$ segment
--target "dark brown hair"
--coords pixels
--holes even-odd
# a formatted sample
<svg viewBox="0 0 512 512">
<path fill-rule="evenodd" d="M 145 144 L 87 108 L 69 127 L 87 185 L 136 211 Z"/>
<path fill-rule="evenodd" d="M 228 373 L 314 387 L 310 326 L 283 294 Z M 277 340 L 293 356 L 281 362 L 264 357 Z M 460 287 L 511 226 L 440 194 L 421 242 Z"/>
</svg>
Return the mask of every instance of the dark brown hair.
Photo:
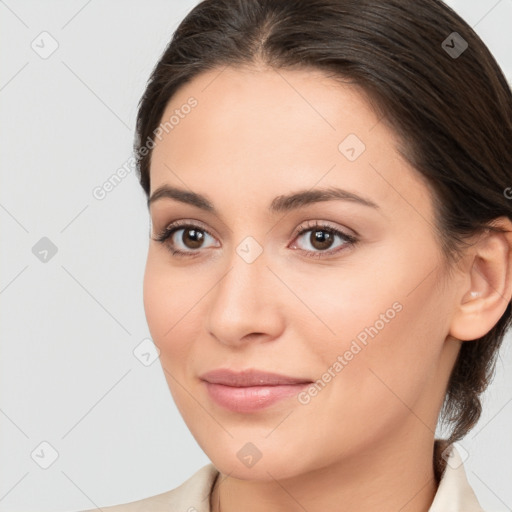
<svg viewBox="0 0 512 512">
<path fill-rule="evenodd" d="M 276 69 L 322 70 L 332 77 L 358 85 L 397 135 L 400 153 L 425 179 L 432 191 L 436 209 L 436 232 L 448 261 L 454 261 L 464 248 L 466 238 L 482 231 L 492 219 L 502 216 L 512 218 L 512 207 L 504 192 L 512 183 L 512 93 L 500 68 L 486 46 L 469 25 L 440 0 L 205 0 L 198 4 L 182 21 L 153 71 L 139 105 L 135 146 L 140 183 L 149 195 L 151 151 L 141 152 L 159 126 L 166 105 L 178 89 L 203 71 L 230 66 L 239 67 L 260 63 Z M 485 390 L 493 375 L 498 351 L 511 319 L 511 304 L 493 328 L 481 339 L 463 343 L 449 381 L 441 416 L 444 423 L 453 426 L 448 443 L 459 440 L 475 425 L 481 414 L 480 394 Z"/>
</svg>

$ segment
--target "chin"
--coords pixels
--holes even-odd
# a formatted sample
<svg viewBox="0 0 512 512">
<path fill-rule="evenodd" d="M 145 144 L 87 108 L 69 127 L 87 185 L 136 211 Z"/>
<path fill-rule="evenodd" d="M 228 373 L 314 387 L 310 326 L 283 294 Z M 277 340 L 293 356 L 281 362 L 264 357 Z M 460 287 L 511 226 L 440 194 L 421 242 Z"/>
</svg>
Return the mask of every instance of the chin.
<svg viewBox="0 0 512 512">
<path fill-rule="evenodd" d="M 220 436 L 224 439 L 213 439 L 211 433 L 205 433 L 205 442 L 201 442 L 196 438 L 201 447 L 216 468 L 222 473 L 231 477 L 242 480 L 272 481 L 276 479 L 284 479 L 295 476 L 309 470 L 307 461 L 303 458 L 297 461 L 297 454 L 301 454 L 300 442 L 297 447 L 287 439 L 277 437 L 273 440 L 261 438 L 257 436 L 242 436 L 236 436 L 232 438 L 224 433 Z"/>
</svg>

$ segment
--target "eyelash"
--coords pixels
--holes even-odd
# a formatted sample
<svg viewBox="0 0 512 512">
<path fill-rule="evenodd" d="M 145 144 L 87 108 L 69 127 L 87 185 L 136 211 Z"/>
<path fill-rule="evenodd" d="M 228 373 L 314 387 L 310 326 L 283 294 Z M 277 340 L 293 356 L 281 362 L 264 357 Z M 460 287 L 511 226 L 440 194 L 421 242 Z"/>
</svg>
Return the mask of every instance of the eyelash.
<svg viewBox="0 0 512 512">
<path fill-rule="evenodd" d="M 309 251 L 302 249 L 298 249 L 300 252 L 305 253 L 305 256 L 313 258 L 319 258 L 331 256 L 348 247 L 355 246 L 359 239 L 353 235 L 349 235 L 327 224 L 316 221 L 308 221 L 307 226 L 300 226 L 294 234 L 294 240 L 305 233 L 313 230 L 320 231 L 324 231 L 343 239 L 345 243 L 341 246 L 334 250 L 322 251 Z M 197 256 L 199 249 L 196 251 L 182 251 L 174 248 L 166 242 L 177 231 L 184 228 L 191 228 L 205 233 L 212 237 L 214 236 L 207 230 L 199 225 L 191 223 L 187 221 L 176 221 L 165 227 L 153 240 L 163 244 L 169 249 L 173 256 L 180 257 L 192 257 Z"/>
</svg>

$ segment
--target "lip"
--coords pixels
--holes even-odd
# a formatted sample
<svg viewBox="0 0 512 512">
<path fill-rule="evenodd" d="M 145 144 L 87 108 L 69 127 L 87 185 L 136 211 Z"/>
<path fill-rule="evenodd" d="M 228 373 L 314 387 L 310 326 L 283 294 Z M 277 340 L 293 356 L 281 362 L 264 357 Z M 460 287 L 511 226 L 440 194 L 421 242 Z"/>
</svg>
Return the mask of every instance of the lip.
<svg viewBox="0 0 512 512">
<path fill-rule="evenodd" d="M 311 380 L 251 369 L 238 372 L 226 369 L 217 369 L 199 376 L 204 382 L 210 398 L 219 405 L 234 412 L 249 413 L 265 408 L 283 399 L 297 395 L 303 388 L 311 384 Z"/>
<path fill-rule="evenodd" d="M 227 386 L 238 387 L 289 385 L 311 383 L 312 381 L 308 379 L 288 376 L 276 373 L 266 372 L 254 369 L 243 370 L 239 372 L 227 369 L 216 369 L 200 376 L 201 379 L 213 384 L 221 384 Z"/>
</svg>

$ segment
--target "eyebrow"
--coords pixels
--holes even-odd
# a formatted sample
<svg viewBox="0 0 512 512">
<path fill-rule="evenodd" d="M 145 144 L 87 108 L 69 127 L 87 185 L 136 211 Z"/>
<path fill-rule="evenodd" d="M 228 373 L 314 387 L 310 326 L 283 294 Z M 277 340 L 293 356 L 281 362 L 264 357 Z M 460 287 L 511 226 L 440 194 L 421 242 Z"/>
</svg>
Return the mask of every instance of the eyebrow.
<svg viewBox="0 0 512 512">
<path fill-rule="evenodd" d="M 270 213 L 280 213 L 298 209 L 314 203 L 335 200 L 340 200 L 353 202 L 376 209 L 380 208 L 376 203 L 367 198 L 362 197 L 352 192 L 335 187 L 317 189 L 302 190 L 286 195 L 281 195 L 274 198 L 269 206 Z M 171 199 L 194 206 L 217 215 L 219 215 L 212 203 L 204 196 L 200 194 L 167 185 L 163 185 L 158 188 L 155 191 L 147 201 L 148 208 L 153 203 L 158 200 L 165 198 Z"/>
</svg>

